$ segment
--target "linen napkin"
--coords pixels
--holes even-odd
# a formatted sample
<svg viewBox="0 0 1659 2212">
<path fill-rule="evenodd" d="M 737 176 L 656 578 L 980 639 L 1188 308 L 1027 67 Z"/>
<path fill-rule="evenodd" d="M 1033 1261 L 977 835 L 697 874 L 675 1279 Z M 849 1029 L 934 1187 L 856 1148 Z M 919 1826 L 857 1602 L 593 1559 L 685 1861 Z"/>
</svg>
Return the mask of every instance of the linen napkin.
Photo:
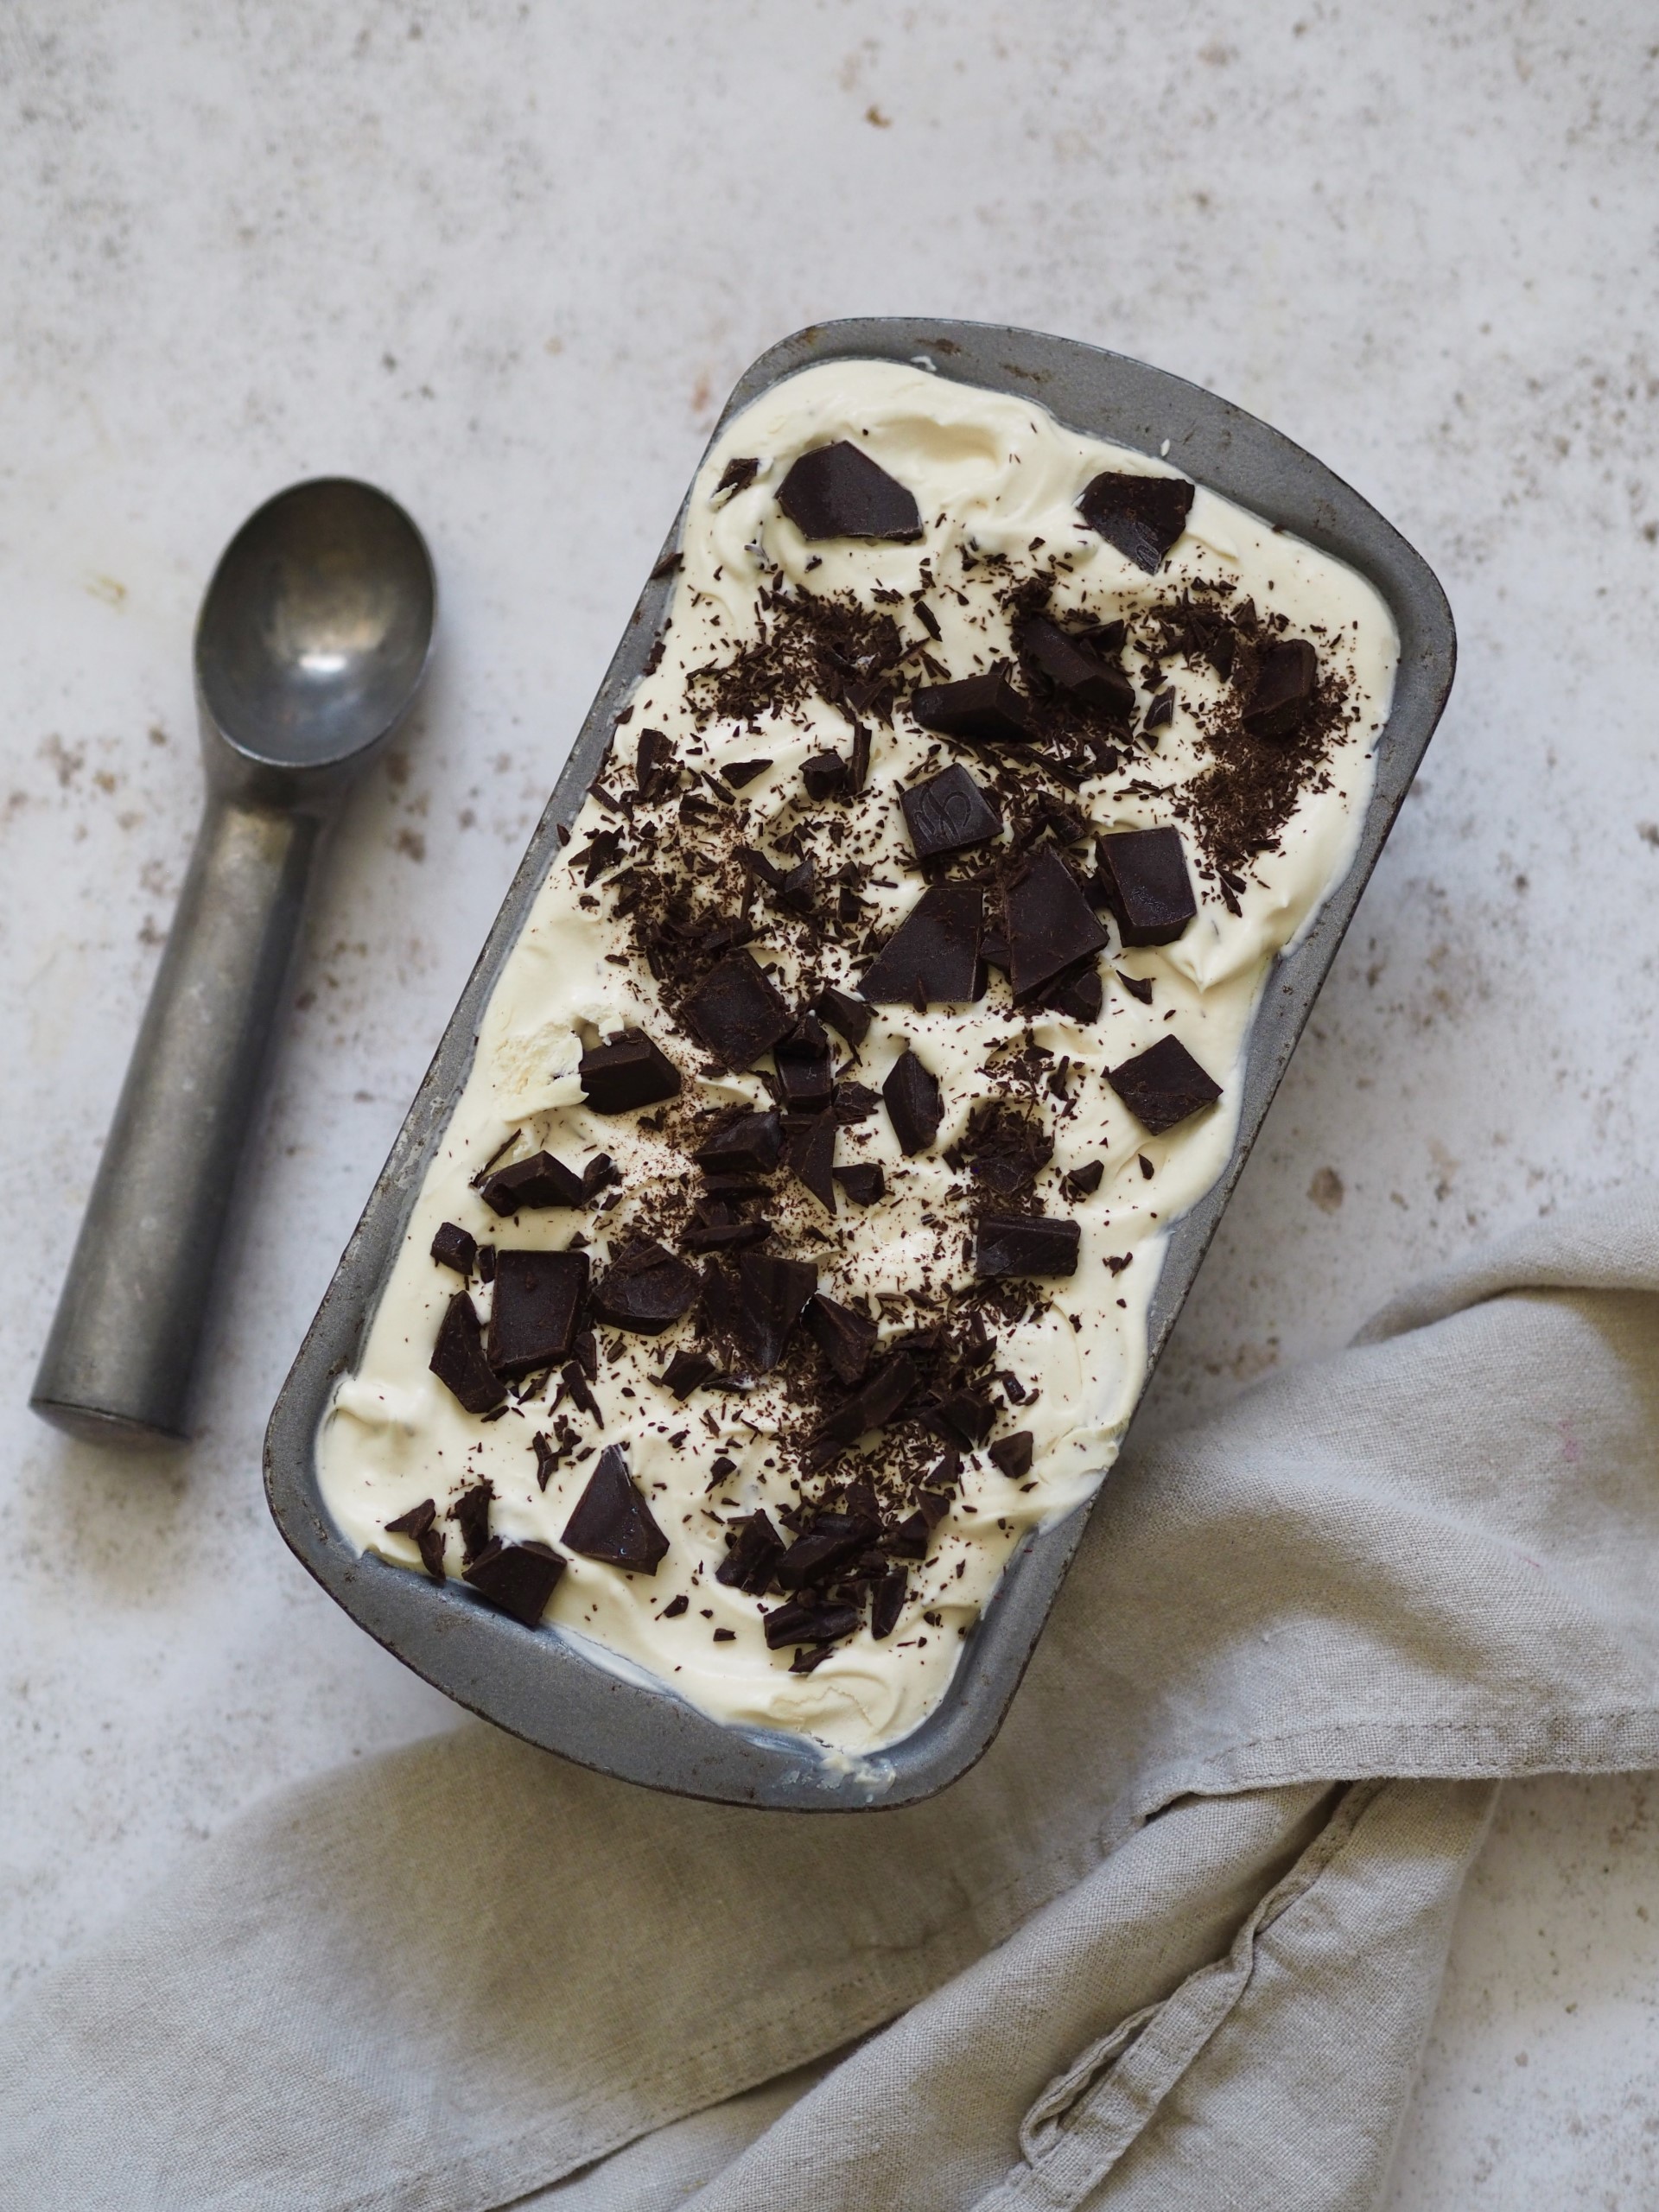
<svg viewBox="0 0 1659 2212">
<path fill-rule="evenodd" d="M 1268 2206 L 1287 2212 L 1358 2212 L 1379 2193 L 1433 2007 L 1459 1886 L 1503 1776 L 1659 1766 L 1659 1193 L 1644 1188 L 1515 1237 L 1389 1308 L 1344 1355 L 1271 1380 L 1185 1432 L 1124 1456 L 1001 1738 L 973 1773 L 924 1806 L 854 1815 L 777 1815 L 684 1802 L 597 1777 L 475 1725 L 274 1797 L 199 1850 L 162 1892 L 37 1986 L 0 2026 L 0 2199 L 43 2212 L 307 2207 L 307 2212 L 483 2212 L 518 2202 L 568 2211 L 943 2212 Z"/>
</svg>

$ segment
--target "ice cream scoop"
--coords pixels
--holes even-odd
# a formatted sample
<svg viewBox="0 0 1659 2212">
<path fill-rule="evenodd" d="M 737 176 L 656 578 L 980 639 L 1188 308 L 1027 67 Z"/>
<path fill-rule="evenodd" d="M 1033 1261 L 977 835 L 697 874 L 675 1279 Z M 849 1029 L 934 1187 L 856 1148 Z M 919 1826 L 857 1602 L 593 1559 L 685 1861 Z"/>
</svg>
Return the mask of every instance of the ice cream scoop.
<svg viewBox="0 0 1659 2212">
<path fill-rule="evenodd" d="M 31 1403 L 44 1418 L 87 1440 L 136 1446 L 185 1437 L 190 1387 L 232 1189 L 322 834 L 353 784 L 409 710 L 429 663 L 436 609 L 430 556 L 411 518 L 386 494 L 352 479 L 321 479 L 290 486 L 256 511 L 228 544 L 205 594 L 194 639 L 194 672 L 207 794 L 196 844 L 34 1387 Z"/>
</svg>

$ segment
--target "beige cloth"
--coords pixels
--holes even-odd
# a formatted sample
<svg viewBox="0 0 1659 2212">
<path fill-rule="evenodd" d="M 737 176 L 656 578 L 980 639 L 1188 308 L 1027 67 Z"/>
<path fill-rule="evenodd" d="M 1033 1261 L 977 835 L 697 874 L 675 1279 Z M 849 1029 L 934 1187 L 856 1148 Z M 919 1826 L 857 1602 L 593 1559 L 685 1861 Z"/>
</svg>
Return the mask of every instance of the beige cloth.
<svg viewBox="0 0 1659 2212">
<path fill-rule="evenodd" d="M 1129 1456 L 1109 1485 L 1054 1620 L 997 1745 L 955 1789 L 911 1810 L 845 1817 L 767 1815 L 685 1803 L 592 1777 L 474 1726 L 275 1798 L 200 1851 L 164 1891 L 42 1984 L 0 2027 L 0 2196 L 38 2212 L 304 2207 L 314 2212 L 480 2212 L 524 2198 L 553 2212 L 1045 2212 L 1273 2206 L 1275 2212 L 1360 2212 L 1378 2193 L 1433 2002 L 1459 1885 L 1503 1775 L 1659 1766 L 1659 1195 L 1643 1191 L 1527 1234 L 1395 1306 L 1340 1358 L 1273 1380 L 1187 1433 Z"/>
</svg>

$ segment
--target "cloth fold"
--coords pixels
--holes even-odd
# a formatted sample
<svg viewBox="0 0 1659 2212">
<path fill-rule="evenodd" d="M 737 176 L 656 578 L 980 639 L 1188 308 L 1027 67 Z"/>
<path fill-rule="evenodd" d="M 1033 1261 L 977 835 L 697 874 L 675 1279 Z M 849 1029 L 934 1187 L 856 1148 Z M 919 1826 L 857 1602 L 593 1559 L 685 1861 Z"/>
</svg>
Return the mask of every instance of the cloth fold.
<svg viewBox="0 0 1659 2212">
<path fill-rule="evenodd" d="M 1346 1354 L 1268 1382 L 1187 1431 L 1125 1454 L 1001 1738 L 968 1778 L 926 1806 L 862 1816 L 781 1815 L 681 1802 L 600 1779 L 474 1725 L 271 1799 L 194 1854 L 168 1888 L 46 1980 L 0 2025 L 0 2139 L 9 2183 L 35 2212 L 292 2207 L 327 2212 L 481 2212 L 520 2200 L 575 2212 L 776 2206 L 823 2212 L 1237 2205 L 1360 2212 L 1380 2189 L 1433 2005 L 1459 1888 L 1504 1775 L 1659 1766 L 1659 1194 L 1643 1190 L 1528 1231 L 1391 1306 Z"/>
</svg>

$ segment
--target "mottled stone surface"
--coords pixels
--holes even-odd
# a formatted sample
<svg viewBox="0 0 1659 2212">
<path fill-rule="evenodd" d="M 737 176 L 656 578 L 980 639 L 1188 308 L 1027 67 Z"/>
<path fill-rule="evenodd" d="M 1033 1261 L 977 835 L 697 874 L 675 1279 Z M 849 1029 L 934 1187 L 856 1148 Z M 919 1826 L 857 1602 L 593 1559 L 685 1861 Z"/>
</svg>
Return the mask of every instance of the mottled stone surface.
<svg viewBox="0 0 1659 2212">
<path fill-rule="evenodd" d="M 445 1724 L 451 1713 L 316 1593 L 268 1527 L 257 1479 L 262 1421 L 612 647 L 726 388 L 754 353 L 795 326 L 837 314 L 912 309 L 1046 326 L 1158 360 L 1268 416 L 1376 499 L 1438 566 L 1459 616 L 1464 665 L 1452 710 L 1290 1076 L 1156 1388 L 1154 1418 L 1171 1420 L 1344 1334 L 1395 1286 L 1477 1238 L 1650 1167 L 1659 1028 L 1659 778 L 1655 720 L 1659 51 L 1649 10 L 1621 0 L 1579 16 L 1533 6 L 1106 10 L 1092 4 L 661 8 L 647 37 L 615 9 L 290 5 L 253 14 L 187 0 L 18 0 L 0 19 L 0 646 L 6 667 L 0 918 L 6 1208 L 40 1278 L 5 1308 L 7 1602 L 0 1609 L 0 1989 L 18 1987 L 233 1810 L 270 1786 Z M 385 481 L 427 527 L 442 576 L 443 649 L 419 721 L 352 807 L 309 931 L 193 1450 L 145 1465 L 99 1457 L 40 1429 L 21 1405 L 181 870 L 197 802 L 188 652 L 195 601 L 219 546 L 246 510 L 286 480 L 341 468 Z M 1659 2192 L 1656 1839 L 1641 1779 L 1548 1782 L 1510 1791 L 1470 1891 L 1390 2211 L 1650 2204 Z"/>
</svg>

